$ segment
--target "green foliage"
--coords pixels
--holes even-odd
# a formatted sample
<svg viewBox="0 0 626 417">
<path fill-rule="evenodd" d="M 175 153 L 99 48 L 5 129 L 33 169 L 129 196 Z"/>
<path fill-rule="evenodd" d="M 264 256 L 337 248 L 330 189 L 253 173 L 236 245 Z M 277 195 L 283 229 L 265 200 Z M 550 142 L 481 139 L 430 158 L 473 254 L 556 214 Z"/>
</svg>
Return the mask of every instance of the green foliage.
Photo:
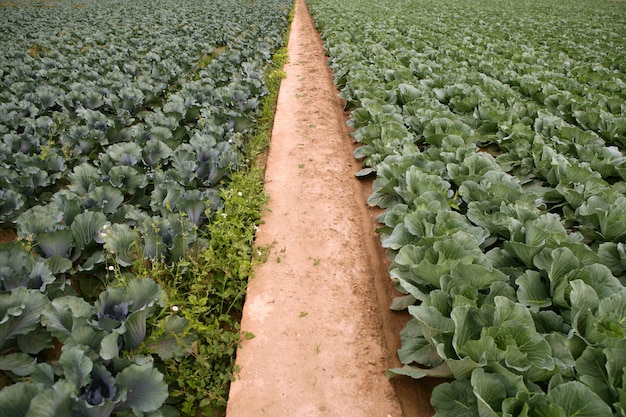
<svg viewBox="0 0 626 417">
<path fill-rule="evenodd" d="M 164 295 L 161 289 L 153 280 L 133 278 L 124 287 L 112 286 L 100 294 L 100 299 L 93 305 L 74 295 L 59 296 L 51 300 L 42 291 L 20 287 L 0 293 L 0 313 L 5 315 L 0 329 L 1 369 L 12 384 L 0 391 L 0 409 L 7 410 L 14 416 L 41 415 L 69 415 L 76 412 L 91 416 L 108 415 L 118 411 L 133 415 L 160 410 L 168 396 L 168 388 L 161 373 L 154 367 L 152 358 L 136 354 L 136 349 L 145 339 L 147 321 L 164 301 Z M 54 351 L 51 362 L 42 361 L 43 353 Z M 57 352 L 51 336 L 55 338 L 56 344 L 63 347 Z"/>
<path fill-rule="evenodd" d="M 236 376 L 235 353 L 242 337 L 255 337 L 250 334 L 242 334 L 239 325 L 247 281 L 251 277 L 255 263 L 262 258 L 263 249 L 253 247 L 255 233 L 260 224 L 260 214 L 267 201 L 263 186 L 264 166 L 253 161 L 268 148 L 282 68 L 287 58 L 284 48 L 275 54 L 272 66 L 266 73 L 269 92 L 263 99 L 258 129 L 245 143 L 246 169 L 233 172 L 228 186 L 221 189 L 218 196 L 223 203 L 215 212 L 203 230 L 206 245 L 192 257 L 186 259 L 173 267 L 156 263 L 146 274 L 160 276 L 159 280 L 170 295 L 170 309 L 190 324 L 177 337 L 188 354 L 164 361 L 165 378 L 170 388 L 170 400 L 186 415 L 195 415 L 198 409 L 208 416 L 224 415 L 230 384 Z M 147 343 L 146 348 L 152 350 L 159 345 Z"/>
<path fill-rule="evenodd" d="M 182 333 L 177 334 L 178 340 L 183 342 L 187 355 L 170 359 L 164 361 L 165 378 L 170 387 L 170 400 L 176 403 L 185 414 L 193 415 L 199 408 L 209 415 L 221 415 L 225 409 L 229 386 L 236 373 L 234 355 L 241 337 L 239 323 L 247 282 L 252 273 L 257 249 L 253 248 L 254 236 L 266 198 L 263 191 L 263 172 L 261 168 L 252 168 L 234 173 L 228 187 L 219 191 L 225 207 L 217 211 L 213 219 L 206 227 L 206 247 L 172 268 L 164 264 L 143 272 L 147 274 L 155 274 L 170 296 L 170 310 L 179 317 L 183 317 L 188 324 Z M 158 349 L 159 343 L 149 343 L 145 346 L 148 351 Z M 153 324 L 159 327 L 167 325 L 167 321 Z"/>
<path fill-rule="evenodd" d="M 0 391 L 1 415 L 85 415 L 89 416 L 174 415 L 223 414 L 234 370 L 234 354 L 240 339 L 239 321 L 247 279 L 252 272 L 254 235 L 264 202 L 262 168 L 255 167 L 257 156 L 268 146 L 277 92 L 286 55 L 285 46 L 291 1 L 249 2 L 137 2 L 122 8 L 89 0 L 77 7 L 63 0 L 44 10 L 27 2 L 16 2 L 4 15 L 0 29 L 20 27 L 0 42 L 0 59 L 0 228 L 16 228 L 19 241 L 0 246 L 0 311 L 0 371 L 4 385 Z M 61 27 L 57 15 L 64 15 Z"/>
<path fill-rule="evenodd" d="M 401 294 L 391 308 L 407 309 L 413 318 L 401 333 L 402 347 L 398 353 L 403 366 L 390 371 L 391 375 L 456 378 L 434 389 L 431 401 L 438 416 L 525 416 L 620 415 L 624 412 L 623 368 L 626 339 L 623 327 L 625 194 L 624 118 L 625 114 L 624 40 L 617 35 L 624 30 L 624 3 L 612 2 L 590 10 L 588 5 L 565 0 L 549 3 L 531 0 L 506 5 L 489 0 L 461 3 L 450 1 L 385 2 L 309 0 L 307 4 L 322 35 L 340 93 L 352 111 L 349 122 L 359 147 L 354 154 L 376 178 L 368 202 L 386 209 L 379 219 L 382 245 L 390 251 L 390 275 Z M 592 32 L 604 36 L 601 48 Z"/>
</svg>

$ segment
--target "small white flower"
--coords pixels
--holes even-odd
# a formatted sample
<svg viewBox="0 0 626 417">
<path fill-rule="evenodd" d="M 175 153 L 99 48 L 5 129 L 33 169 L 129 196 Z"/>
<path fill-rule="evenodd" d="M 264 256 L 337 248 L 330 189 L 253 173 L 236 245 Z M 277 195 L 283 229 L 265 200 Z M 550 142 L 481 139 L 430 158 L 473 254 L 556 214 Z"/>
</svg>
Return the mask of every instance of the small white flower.
<svg viewBox="0 0 626 417">
<path fill-rule="evenodd" d="M 221 215 L 224 219 L 225 218 L 228 216 L 227 213 L 221 213 Z"/>
<path fill-rule="evenodd" d="M 241 191 L 236 194 L 240 197 L 244 196 L 243 195 L 243 194 Z"/>
<path fill-rule="evenodd" d="M 179 307 L 175 305 L 171 307 L 171 309 L 173 312 L 177 312 L 179 311 Z"/>
<path fill-rule="evenodd" d="M 109 271 L 114 271 L 114 269 L 115 269 L 113 265 L 109 265 L 108 268 Z"/>
<path fill-rule="evenodd" d="M 104 224 L 100 229 L 98 232 L 98 235 L 101 240 L 104 240 L 107 236 L 108 231 L 110 227 L 110 225 L 108 224 Z"/>
</svg>

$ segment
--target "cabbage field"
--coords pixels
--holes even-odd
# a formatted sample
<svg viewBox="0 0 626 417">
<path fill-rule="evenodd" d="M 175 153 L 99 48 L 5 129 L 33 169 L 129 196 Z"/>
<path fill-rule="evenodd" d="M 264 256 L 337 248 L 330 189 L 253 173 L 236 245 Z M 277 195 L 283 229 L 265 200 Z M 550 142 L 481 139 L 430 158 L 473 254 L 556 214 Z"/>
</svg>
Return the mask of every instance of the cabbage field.
<svg viewBox="0 0 626 417">
<path fill-rule="evenodd" d="M 251 165 L 245 150 L 248 137 L 254 134 L 262 102 L 267 93 L 266 73 L 278 48 L 283 47 L 291 0 L 204 1 L 140 0 L 0 0 L 0 229 L 6 243 L 0 245 L 0 416 L 164 416 L 194 413 L 198 406 L 212 410 L 224 406 L 222 398 L 211 398 L 208 379 L 198 370 L 207 369 L 228 383 L 233 371 L 211 362 L 208 353 L 233 357 L 239 330 L 225 318 L 241 300 L 241 294 L 228 294 L 227 272 L 218 290 L 198 282 L 196 290 L 168 302 L 176 287 L 189 290 L 193 284 L 175 281 L 194 268 L 197 253 L 210 263 L 217 250 L 204 225 L 236 216 L 225 207 L 224 198 L 243 199 L 242 192 L 228 188 L 234 174 Z M 202 292 L 221 291 L 221 309 L 214 311 Z M 210 329 L 221 336 L 205 342 L 201 340 Z M 217 279 L 208 268 L 200 270 L 205 280 Z M 195 333 L 186 330 L 190 320 L 205 321 L 194 325 Z M 178 362 L 192 355 L 189 367 Z M 172 277 L 157 282 L 155 275 Z"/>
<path fill-rule="evenodd" d="M 590 1 L 407 0 L 307 0 L 325 45 L 336 83 L 351 113 L 349 123 L 358 146 L 354 154 L 365 166 L 356 176 L 376 175 L 369 203 L 386 209 L 379 219 L 382 244 L 391 258 L 390 276 L 404 295 L 394 300 L 392 309 L 408 310 L 412 318 L 400 335 L 403 343 L 398 355 L 404 366 L 389 371 L 393 375 L 453 378 L 435 388 L 431 402 L 439 416 L 626 416 L 626 113 L 626 2 Z"/>
</svg>

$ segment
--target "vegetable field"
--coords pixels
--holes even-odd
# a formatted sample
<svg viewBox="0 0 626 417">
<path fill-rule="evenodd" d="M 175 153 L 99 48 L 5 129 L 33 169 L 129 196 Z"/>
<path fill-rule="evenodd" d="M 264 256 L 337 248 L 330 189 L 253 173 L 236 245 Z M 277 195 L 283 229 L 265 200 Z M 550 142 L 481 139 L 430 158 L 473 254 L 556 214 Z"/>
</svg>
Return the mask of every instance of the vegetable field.
<svg viewBox="0 0 626 417">
<path fill-rule="evenodd" d="M 471 0 L 463 2 L 422 0 L 377 2 L 366 0 L 308 0 L 309 8 L 325 43 L 336 84 L 352 113 L 349 122 L 359 146 L 354 155 L 363 160 L 364 169 L 356 176 L 376 175 L 369 203 L 386 209 L 379 218 L 382 244 L 391 257 L 390 275 L 404 296 L 395 299 L 392 309 L 407 310 L 413 317 L 401 334 L 403 345 L 398 352 L 403 367 L 389 371 L 393 375 L 454 378 L 434 389 L 431 401 L 439 416 L 626 416 L 626 100 L 626 2 L 522 1 Z"/>
<path fill-rule="evenodd" d="M 229 262 L 250 263 L 252 237 L 259 210 L 249 215 L 242 207 L 259 203 L 261 190 L 246 189 L 238 173 L 250 170 L 249 141 L 254 136 L 268 92 L 267 77 L 274 53 L 283 46 L 292 1 L 279 0 L 221 1 L 60 1 L 0 0 L 0 230 L 8 243 L 0 244 L 0 416 L 164 416 L 193 413 L 201 407 L 208 416 L 225 406 L 224 393 L 232 376 L 232 358 L 240 333 L 234 318 L 243 301 L 242 289 L 229 283 L 245 284 L 242 271 L 221 266 Z"/>
</svg>

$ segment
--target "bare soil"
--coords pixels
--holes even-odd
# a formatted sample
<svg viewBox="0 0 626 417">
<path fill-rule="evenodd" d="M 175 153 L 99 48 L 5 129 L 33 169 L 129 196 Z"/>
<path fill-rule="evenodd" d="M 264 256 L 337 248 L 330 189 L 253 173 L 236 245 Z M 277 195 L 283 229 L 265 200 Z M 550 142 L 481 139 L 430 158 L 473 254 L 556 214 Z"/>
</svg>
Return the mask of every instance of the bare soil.
<svg viewBox="0 0 626 417">
<path fill-rule="evenodd" d="M 0 228 L 0 244 L 7 243 L 9 243 L 15 241 L 17 237 L 17 232 L 13 229 L 4 229 Z"/>
<path fill-rule="evenodd" d="M 255 337 L 244 341 L 237 353 L 238 379 L 232 383 L 227 411 L 227 417 L 288 417 L 341 416 L 422 417 L 434 415 L 428 400 L 435 380 L 414 381 L 406 377 L 387 378 L 387 369 L 400 365 L 395 352 L 400 347 L 399 332 L 408 318 L 405 314 L 391 312 L 388 307 L 396 293 L 387 273 L 387 262 L 375 231 L 377 210 L 366 205 L 366 200 L 371 191 L 371 183 L 360 182 L 353 175 L 362 167 L 352 156 L 355 145 L 349 134 L 344 106 L 333 83 L 319 35 L 315 29 L 304 0 L 297 0 L 288 46 L 290 61 L 285 68 L 287 76 L 282 82 L 266 172 L 266 189 L 270 197 L 269 206 L 257 235 L 258 247 L 271 247 L 268 261 L 259 267 L 249 283 L 242 321 L 242 331 L 254 333 Z"/>
</svg>

